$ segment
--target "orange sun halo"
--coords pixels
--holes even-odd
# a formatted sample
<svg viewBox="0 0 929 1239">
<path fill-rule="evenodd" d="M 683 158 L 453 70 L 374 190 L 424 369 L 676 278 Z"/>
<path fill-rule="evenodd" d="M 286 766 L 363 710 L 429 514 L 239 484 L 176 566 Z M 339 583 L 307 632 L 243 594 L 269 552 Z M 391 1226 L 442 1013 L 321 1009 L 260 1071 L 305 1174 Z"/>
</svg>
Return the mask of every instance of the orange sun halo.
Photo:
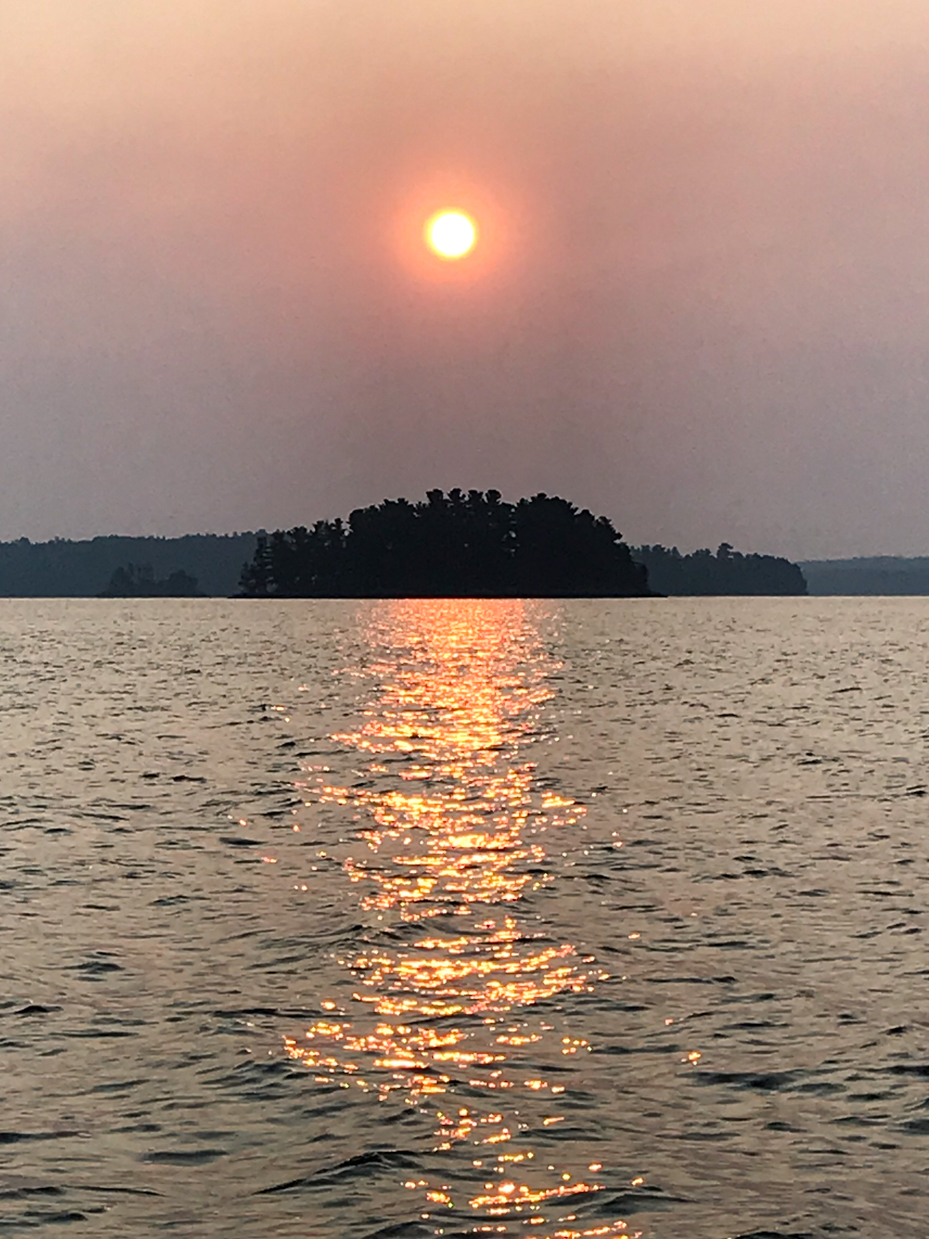
<svg viewBox="0 0 929 1239">
<path fill-rule="evenodd" d="M 459 210 L 443 210 L 431 216 L 424 227 L 424 237 L 427 245 L 441 260 L 452 261 L 465 257 L 475 246 L 477 239 L 477 226 L 474 220 L 464 212 Z"/>
</svg>

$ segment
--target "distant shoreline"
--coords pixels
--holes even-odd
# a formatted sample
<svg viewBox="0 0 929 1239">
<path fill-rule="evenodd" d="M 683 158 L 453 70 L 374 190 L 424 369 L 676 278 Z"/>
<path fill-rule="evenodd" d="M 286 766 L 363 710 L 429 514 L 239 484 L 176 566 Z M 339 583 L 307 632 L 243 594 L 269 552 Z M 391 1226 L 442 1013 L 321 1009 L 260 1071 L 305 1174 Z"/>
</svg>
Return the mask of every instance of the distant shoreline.
<svg viewBox="0 0 929 1239">
<path fill-rule="evenodd" d="M 929 596 L 929 557 L 877 556 L 842 559 L 800 561 L 800 566 L 808 583 L 810 594 L 817 596 Z"/>
</svg>

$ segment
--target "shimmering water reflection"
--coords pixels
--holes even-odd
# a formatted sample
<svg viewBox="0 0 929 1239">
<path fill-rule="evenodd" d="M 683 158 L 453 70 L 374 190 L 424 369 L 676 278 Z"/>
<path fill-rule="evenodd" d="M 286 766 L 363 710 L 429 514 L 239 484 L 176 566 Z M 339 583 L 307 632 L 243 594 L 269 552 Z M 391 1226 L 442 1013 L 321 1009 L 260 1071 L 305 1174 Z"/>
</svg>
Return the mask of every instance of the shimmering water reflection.
<svg viewBox="0 0 929 1239">
<path fill-rule="evenodd" d="M 780 599 L 229 603 L 221 600 L 5 600 L 0 607 L 0 921 L 5 975 L 0 1004 L 0 1234 L 227 1239 L 447 1239 L 642 1235 L 644 1239 L 924 1239 L 929 1208 L 929 1006 L 925 941 L 929 925 L 929 599 Z"/>
<path fill-rule="evenodd" d="M 584 1224 L 577 1223 L 577 1202 L 603 1190 L 597 1163 L 553 1162 L 549 1140 L 540 1148 L 538 1135 L 565 1121 L 564 1101 L 571 1084 L 563 1062 L 590 1049 L 549 1002 L 560 994 L 589 992 L 608 975 L 592 956 L 581 957 L 573 942 L 553 940 L 524 909 L 524 895 L 555 881 L 547 859 L 551 839 L 577 829 L 586 809 L 569 796 L 548 789 L 526 747 L 551 738 L 540 708 L 553 694 L 551 679 L 561 667 L 543 643 L 528 604 L 512 600 L 501 604 L 396 602 L 371 615 L 366 634 L 372 661 L 350 671 L 363 676 L 373 690 L 360 727 L 331 737 L 362 761 L 351 786 L 335 785 L 328 769 L 309 768 L 300 786 L 306 805 L 338 805 L 358 824 L 341 858 L 347 889 L 381 928 L 364 950 L 342 959 L 351 993 L 324 998 L 322 1015 L 301 1038 L 286 1038 L 286 1051 L 325 1084 L 334 1078 L 388 1105 L 414 1106 L 432 1125 L 434 1152 L 468 1148 L 467 1171 L 456 1158 L 436 1178 L 412 1177 L 403 1184 L 417 1199 L 418 1218 L 467 1221 L 471 1233 L 517 1234 L 525 1227 L 557 1239 L 630 1233 L 625 1218 L 588 1214 Z"/>
</svg>

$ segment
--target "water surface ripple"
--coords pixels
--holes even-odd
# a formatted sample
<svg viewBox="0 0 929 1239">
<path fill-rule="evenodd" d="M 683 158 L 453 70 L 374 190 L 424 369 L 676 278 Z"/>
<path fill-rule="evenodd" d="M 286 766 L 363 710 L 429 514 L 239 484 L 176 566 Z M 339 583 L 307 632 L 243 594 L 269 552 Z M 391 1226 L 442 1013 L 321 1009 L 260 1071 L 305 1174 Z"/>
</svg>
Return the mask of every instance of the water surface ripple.
<svg viewBox="0 0 929 1239">
<path fill-rule="evenodd" d="M 1 997 L 0 1235 L 69 1229 L 72 1234 L 430 1239 L 434 1235 L 618 1239 L 812 1239 L 880 1233 L 910 1239 L 925 1236 L 929 1163 L 929 1003 L 925 1000 L 926 739 L 929 734 L 929 599 L 816 599 L 527 602 L 0 601 L 1 914 L 5 985 Z"/>
</svg>

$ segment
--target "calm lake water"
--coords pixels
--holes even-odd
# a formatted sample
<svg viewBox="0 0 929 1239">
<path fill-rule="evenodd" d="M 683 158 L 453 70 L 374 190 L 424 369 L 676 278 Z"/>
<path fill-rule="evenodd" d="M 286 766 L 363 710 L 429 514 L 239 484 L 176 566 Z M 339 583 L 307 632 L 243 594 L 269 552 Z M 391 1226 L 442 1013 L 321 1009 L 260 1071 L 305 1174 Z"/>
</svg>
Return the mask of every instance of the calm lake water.
<svg viewBox="0 0 929 1239">
<path fill-rule="evenodd" d="M 924 1237 L 929 1229 L 929 965 L 927 950 L 929 598 L 502 602 L 3 601 L 0 605 L 1 1004 L 0 1233 L 288 1237 L 639 1236 L 656 1239 Z"/>
</svg>

